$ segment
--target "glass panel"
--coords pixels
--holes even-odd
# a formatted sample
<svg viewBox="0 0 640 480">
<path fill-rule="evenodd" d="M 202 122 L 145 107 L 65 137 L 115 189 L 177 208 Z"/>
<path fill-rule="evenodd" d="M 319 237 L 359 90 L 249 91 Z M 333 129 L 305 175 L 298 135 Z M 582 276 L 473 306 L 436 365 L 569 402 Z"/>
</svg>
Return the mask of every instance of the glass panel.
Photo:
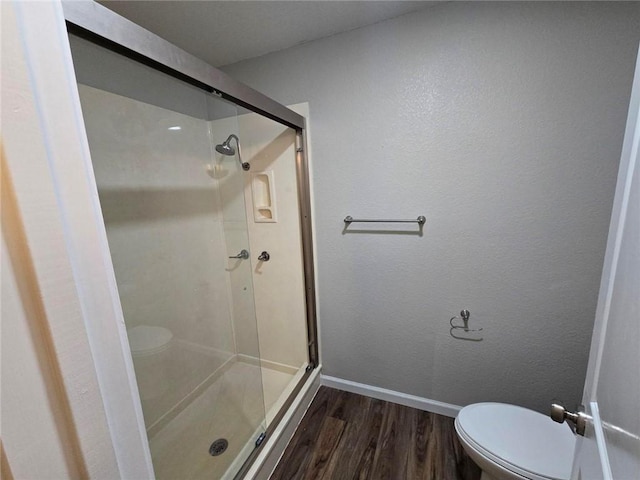
<svg viewBox="0 0 640 480">
<path fill-rule="evenodd" d="M 214 147 L 233 134 L 240 137 L 236 107 L 181 82 L 72 35 L 71 41 L 83 112 L 107 235 L 128 334 L 156 477 L 160 479 L 195 478 L 219 478 L 233 475 L 252 451 L 257 437 L 265 428 L 265 414 L 253 290 L 251 261 L 258 256 L 249 243 L 244 201 L 243 175 L 237 153 L 219 154 Z"/>
<path fill-rule="evenodd" d="M 249 243 L 253 252 L 254 288 L 262 376 L 267 424 L 272 421 L 304 373 L 308 362 L 304 273 L 296 165 L 296 131 L 256 113 L 246 112 L 238 116 L 238 121 L 243 157 L 251 166 L 248 175 L 243 175 Z M 259 262 L 255 253 L 267 251 L 271 259 Z"/>
</svg>

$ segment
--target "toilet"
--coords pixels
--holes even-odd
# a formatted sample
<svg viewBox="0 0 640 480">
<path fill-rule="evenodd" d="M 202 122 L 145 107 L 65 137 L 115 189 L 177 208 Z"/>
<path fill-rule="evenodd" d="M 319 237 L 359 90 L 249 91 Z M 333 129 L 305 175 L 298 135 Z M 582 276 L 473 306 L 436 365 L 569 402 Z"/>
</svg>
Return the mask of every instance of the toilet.
<svg viewBox="0 0 640 480">
<path fill-rule="evenodd" d="M 567 424 L 554 423 L 548 416 L 519 406 L 499 403 L 476 403 L 463 408 L 455 418 L 455 430 L 464 449 L 482 470 L 481 480 L 568 480 L 570 477 L 576 440 L 574 434 Z"/>
</svg>

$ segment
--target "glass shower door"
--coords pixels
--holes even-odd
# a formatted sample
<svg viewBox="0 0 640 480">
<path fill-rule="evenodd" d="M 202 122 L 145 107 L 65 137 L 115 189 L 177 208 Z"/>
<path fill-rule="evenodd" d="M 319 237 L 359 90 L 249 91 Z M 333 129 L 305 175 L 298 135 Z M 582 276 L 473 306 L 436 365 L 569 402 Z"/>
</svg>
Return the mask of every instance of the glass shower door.
<svg viewBox="0 0 640 480">
<path fill-rule="evenodd" d="M 301 229 L 300 195 L 296 168 L 297 146 L 297 131 L 257 113 L 249 112 L 239 112 L 237 119 L 243 150 L 243 159 L 250 164 L 250 170 L 243 175 L 246 215 L 248 220 L 249 244 L 254 254 L 251 259 L 254 274 L 253 281 L 266 416 L 268 425 L 272 424 L 294 389 L 306 372 L 309 361 L 308 339 L 306 320 L 305 286 Z M 256 254 L 266 252 L 269 256 L 269 260 L 260 260 Z"/>
<path fill-rule="evenodd" d="M 256 440 L 265 429 L 265 414 L 251 270 L 249 245 L 243 191 L 243 172 L 236 152 L 219 153 L 214 147 L 238 131 L 236 107 L 177 80 L 79 38 L 71 37 L 73 56 L 98 192 L 128 336 L 156 477 L 160 479 L 215 478 L 232 477 L 255 447 Z"/>
</svg>

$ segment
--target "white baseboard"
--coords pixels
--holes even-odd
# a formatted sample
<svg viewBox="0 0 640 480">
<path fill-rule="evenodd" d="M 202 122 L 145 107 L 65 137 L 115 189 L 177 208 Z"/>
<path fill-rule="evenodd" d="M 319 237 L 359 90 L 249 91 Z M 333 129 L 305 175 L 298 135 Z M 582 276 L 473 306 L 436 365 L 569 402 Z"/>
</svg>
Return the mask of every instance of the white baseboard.
<svg viewBox="0 0 640 480">
<path fill-rule="evenodd" d="M 321 385 L 382 400 L 450 417 L 455 417 L 462 407 L 455 405 L 412 395 L 364 384 L 329 376 L 321 375 Z"/>
</svg>

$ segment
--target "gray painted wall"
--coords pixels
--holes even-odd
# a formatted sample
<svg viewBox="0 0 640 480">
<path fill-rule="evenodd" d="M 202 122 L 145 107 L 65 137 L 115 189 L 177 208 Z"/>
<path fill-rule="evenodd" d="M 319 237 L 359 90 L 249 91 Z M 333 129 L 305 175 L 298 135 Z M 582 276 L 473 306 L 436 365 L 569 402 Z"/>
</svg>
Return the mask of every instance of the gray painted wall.
<svg viewBox="0 0 640 480">
<path fill-rule="evenodd" d="M 229 74 L 286 104 L 309 101 L 311 114 L 322 353 L 325 374 L 460 405 L 483 401 L 511 402 L 545 412 L 552 398 L 579 404 L 584 377 L 640 28 L 640 4 L 466 3 L 454 2 L 226 67 Z M 427 217 L 423 236 L 381 233 L 344 233 L 342 219 L 346 214 L 356 217 Z M 484 340 L 478 343 L 455 340 L 449 336 L 449 318 L 465 307 L 471 311 L 471 327 L 484 327 Z"/>
</svg>

